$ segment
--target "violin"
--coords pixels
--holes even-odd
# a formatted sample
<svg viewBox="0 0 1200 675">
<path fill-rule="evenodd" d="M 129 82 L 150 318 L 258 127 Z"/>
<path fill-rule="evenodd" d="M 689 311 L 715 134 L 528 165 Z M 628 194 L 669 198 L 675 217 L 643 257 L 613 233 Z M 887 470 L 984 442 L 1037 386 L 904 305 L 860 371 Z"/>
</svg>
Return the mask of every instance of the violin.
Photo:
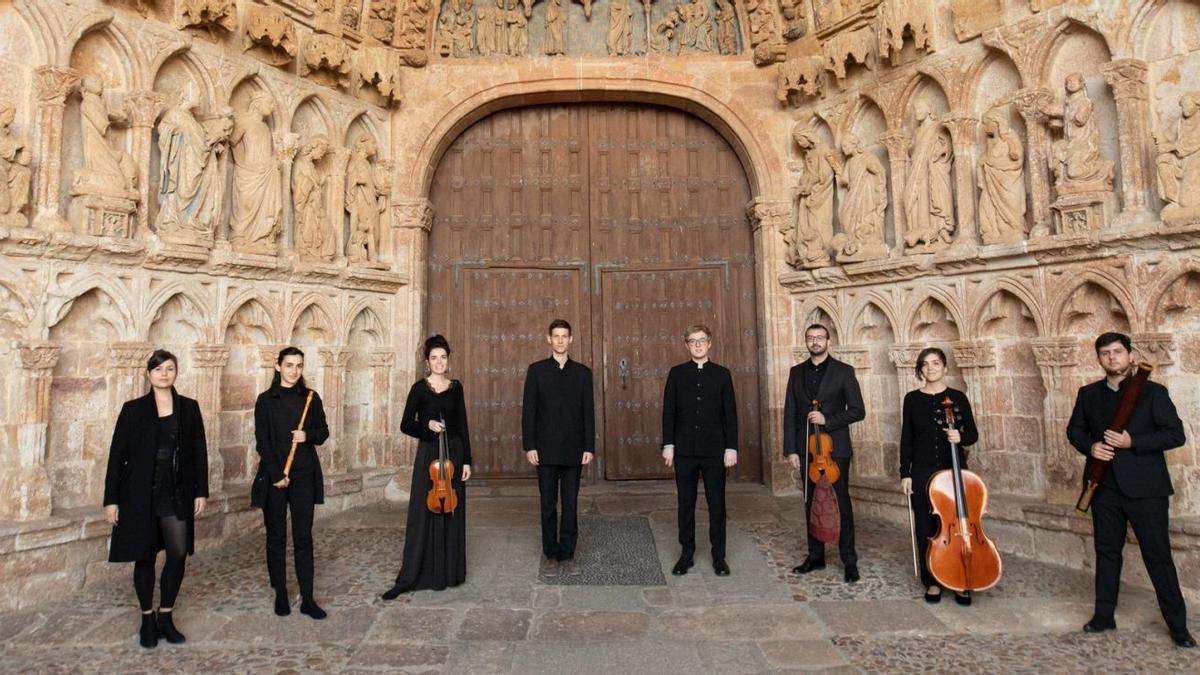
<svg viewBox="0 0 1200 675">
<path fill-rule="evenodd" d="M 452 484 L 452 479 L 455 472 L 455 466 L 453 462 L 448 456 L 446 431 L 443 425 L 443 430 L 439 435 L 439 457 L 429 463 L 429 475 L 431 482 L 426 502 L 427 508 L 435 514 L 451 514 L 458 506 L 458 496 Z"/>
<path fill-rule="evenodd" d="M 983 533 L 982 518 L 987 502 L 987 488 L 978 475 L 961 467 L 959 460 L 959 445 L 951 442 L 952 469 L 937 472 L 929 481 L 928 494 L 933 513 L 938 517 L 940 525 L 937 535 L 931 538 L 927 554 L 927 565 L 932 575 L 943 587 L 960 592 L 989 589 L 999 581 L 1002 567 L 998 552 L 992 541 Z M 953 401 L 947 395 L 941 403 L 944 421 L 948 429 L 957 428 Z"/>
<path fill-rule="evenodd" d="M 808 477 L 814 484 L 819 482 L 822 477 L 826 478 L 830 484 L 836 483 L 840 476 L 840 469 L 832 457 L 833 443 L 831 435 L 824 431 L 823 425 L 812 424 L 808 438 L 808 450 L 810 457 L 808 468 Z M 811 411 L 820 411 L 820 400 L 813 399 Z"/>
</svg>

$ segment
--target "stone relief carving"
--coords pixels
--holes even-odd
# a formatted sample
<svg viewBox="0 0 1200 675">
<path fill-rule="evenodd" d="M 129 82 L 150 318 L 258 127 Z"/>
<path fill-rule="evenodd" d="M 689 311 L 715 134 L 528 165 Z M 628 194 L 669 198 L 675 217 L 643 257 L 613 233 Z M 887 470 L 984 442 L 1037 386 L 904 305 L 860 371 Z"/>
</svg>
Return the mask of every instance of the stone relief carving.
<svg viewBox="0 0 1200 675">
<path fill-rule="evenodd" d="M 0 227 L 23 227 L 27 225 L 27 218 L 24 214 L 29 200 L 31 180 L 31 151 L 24 141 L 14 136 L 11 126 L 15 119 L 16 110 L 14 104 L 0 99 Z"/>
<path fill-rule="evenodd" d="M 779 0 L 779 6 L 784 26 L 783 35 L 784 39 L 791 41 L 804 36 L 807 32 L 805 5 L 799 0 Z"/>
<path fill-rule="evenodd" d="M 760 66 L 767 65 L 781 61 L 786 57 L 787 47 L 781 37 L 776 16 L 765 0 L 746 0 L 746 10 L 749 24 L 750 42 L 755 64 Z"/>
<path fill-rule="evenodd" d="M 562 0 L 547 0 L 544 28 L 545 32 L 545 43 L 542 51 L 547 55 L 560 55 L 565 53 L 565 33 L 567 17 L 562 4 Z"/>
<path fill-rule="evenodd" d="M 123 104 L 112 103 L 105 100 L 102 81 L 98 77 L 89 75 L 83 77 L 80 87 L 81 95 L 80 111 L 81 123 L 80 130 L 84 164 L 74 177 L 72 184 L 72 194 L 101 195 L 136 199 L 137 175 L 137 165 L 127 153 L 113 148 L 107 137 L 112 122 L 122 123 L 128 121 L 129 115 Z"/>
<path fill-rule="evenodd" d="M 842 152 L 845 157 L 844 163 L 834 163 L 834 169 L 839 185 L 844 191 L 844 195 L 840 193 L 839 220 L 845 232 L 834 237 L 832 242 L 838 262 L 857 262 L 887 257 L 888 249 L 885 243 L 884 219 L 887 200 L 886 175 L 883 165 L 875 155 L 865 148 L 857 136 L 850 134 L 842 141 Z"/>
<path fill-rule="evenodd" d="M 628 55 L 632 53 L 632 22 L 633 10 L 631 0 L 611 0 L 609 11 L 609 21 L 606 36 L 606 47 L 609 55 Z"/>
<path fill-rule="evenodd" d="M 443 57 L 452 56 L 458 58 L 465 58 L 471 56 L 475 48 L 474 36 L 475 22 L 474 5 L 473 0 L 452 0 L 448 6 L 448 11 L 444 11 L 439 17 L 438 29 L 435 41 L 435 53 Z"/>
<path fill-rule="evenodd" d="M 888 58 L 892 64 L 896 64 L 903 46 L 905 30 L 910 31 L 913 38 L 914 47 L 918 50 L 931 52 L 930 37 L 932 22 L 931 12 L 932 4 L 926 0 L 889 0 L 885 3 L 881 3 L 879 47 L 880 58 Z"/>
<path fill-rule="evenodd" d="M 246 50 L 255 52 L 274 65 L 284 65 L 296 57 L 298 45 L 295 25 L 278 7 L 270 6 L 248 5 L 246 9 L 246 33 L 247 39 Z"/>
<path fill-rule="evenodd" d="M 506 10 L 505 0 L 496 0 L 491 5 L 485 0 L 477 9 L 477 43 L 479 54 L 483 56 L 500 55 L 506 54 L 508 48 Z"/>
<path fill-rule="evenodd" d="M 176 26 L 180 28 L 199 27 L 214 31 L 218 29 L 228 32 L 232 32 L 236 29 L 237 19 L 237 8 L 235 0 L 178 0 L 176 7 Z"/>
<path fill-rule="evenodd" d="M 300 60 L 300 75 L 309 77 L 328 86 L 346 86 L 352 69 L 352 60 L 351 51 L 343 40 L 336 37 L 319 33 L 312 33 L 305 41 Z"/>
<path fill-rule="evenodd" d="M 397 104 L 402 100 L 400 67 L 394 50 L 384 47 L 364 47 L 356 53 L 358 79 L 360 86 L 372 89 L 381 96 L 386 104 Z"/>
<path fill-rule="evenodd" d="M 817 135 L 813 129 L 798 124 L 793 128 L 792 137 L 802 153 L 803 172 L 796 187 L 796 219 L 784 236 L 787 247 L 787 261 L 790 266 L 800 269 L 827 265 L 830 261 L 829 249 L 833 238 L 833 205 L 834 173 L 829 157 L 832 151 Z"/>
<path fill-rule="evenodd" d="M 508 29 L 508 54 L 512 56 L 527 56 L 529 47 L 528 30 L 528 17 L 523 9 L 514 7 L 505 13 Z"/>
<path fill-rule="evenodd" d="M 795 92 L 803 96 L 818 96 L 821 91 L 825 60 L 820 57 L 816 56 L 804 56 L 790 59 L 779 64 L 776 77 L 776 96 L 781 105 L 787 105 L 791 99 L 791 94 Z"/>
<path fill-rule="evenodd" d="M 915 128 L 904 188 L 903 204 L 906 224 L 905 243 L 910 248 L 920 247 L 924 251 L 941 249 L 951 243 L 954 229 L 952 170 L 952 146 L 948 135 L 928 103 L 921 100 L 915 107 Z"/>
<path fill-rule="evenodd" d="M 281 205 L 281 178 L 271 130 L 266 121 L 272 115 L 273 105 L 271 97 L 263 92 L 256 92 L 250 98 L 247 108 L 236 115 L 231 140 L 234 168 L 234 185 L 230 231 L 230 241 L 235 251 L 242 253 L 263 254 L 274 254 L 280 229 Z"/>
<path fill-rule="evenodd" d="M 1003 109 L 997 109 L 989 112 L 984 118 L 985 143 L 977 171 L 977 185 L 980 192 L 978 211 L 980 233 L 984 244 L 1010 243 L 1023 240 L 1026 235 L 1026 192 L 1024 180 L 1024 151 L 1020 138 L 1008 124 Z"/>
<path fill-rule="evenodd" d="M 394 37 L 395 22 L 397 10 L 397 0 L 372 0 L 369 9 L 365 32 L 371 37 L 386 44 L 392 44 Z"/>
<path fill-rule="evenodd" d="M 678 12 L 673 9 L 653 24 L 648 40 L 648 48 L 651 53 L 666 54 L 672 53 L 672 44 L 680 18 Z"/>
<path fill-rule="evenodd" d="M 826 61 L 826 69 L 833 73 L 839 85 L 843 87 L 847 72 L 847 65 L 857 63 L 864 66 L 869 70 L 875 70 L 876 56 L 875 35 L 870 28 L 864 27 L 857 30 L 836 34 L 820 44 Z"/>
<path fill-rule="evenodd" d="M 683 23 L 680 41 L 680 55 L 699 53 L 712 53 L 714 49 L 712 42 L 712 23 L 709 10 L 708 0 L 691 0 L 676 8 Z"/>
<path fill-rule="evenodd" d="M 1159 194 L 1164 202 L 1161 215 L 1165 219 L 1190 218 L 1200 214 L 1200 113 L 1200 92 L 1186 92 L 1179 99 L 1180 116 L 1174 140 L 1169 140 L 1165 131 L 1154 131 L 1153 137 L 1157 150 L 1156 164 Z"/>
<path fill-rule="evenodd" d="M 1059 194 L 1069 194 L 1083 192 L 1107 192 L 1112 190 L 1114 167 L 1113 161 L 1102 158 L 1100 133 L 1094 105 L 1087 94 L 1084 77 L 1079 73 L 1071 73 L 1066 78 L 1064 84 L 1066 95 L 1062 105 L 1049 113 L 1051 129 L 1060 130 L 1062 137 L 1053 143 L 1051 153 L 1051 166 L 1055 181 L 1055 188 Z"/>
<path fill-rule="evenodd" d="M 397 7 L 397 22 L 394 34 L 393 45 L 401 51 L 401 57 L 408 66 L 423 67 L 427 64 L 426 39 L 426 29 L 432 9 L 432 0 L 403 0 L 403 5 Z"/>
<path fill-rule="evenodd" d="M 717 0 L 717 50 L 722 54 L 736 54 L 738 50 L 737 45 L 737 11 L 729 0 Z"/>
<path fill-rule="evenodd" d="M 345 208 L 350 217 L 350 229 L 346 256 L 352 264 L 369 264 L 378 261 L 378 243 L 380 216 L 386 209 L 386 193 L 381 186 L 386 185 L 390 178 L 378 171 L 378 167 L 371 162 L 377 151 L 374 140 L 368 136 L 362 136 L 355 144 L 347 167 L 346 178 Z"/>
<path fill-rule="evenodd" d="M 158 201 L 159 207 L 155 225 L 160 237 L 180 239 L 180 243 L 193 243 L 199 240 L 211 243 L 216 225 L 223 211 L 226 182 L 225 154 L 233 123 L 231 114 L 219 115 L 203 124 L 196 117 L 194 111 L 199 104 L 193 87 L 187 86 L 180 91 L 174 104 L 167 109 L 157 126 L 160 161 Z"/>
<path fill-rule="evenodd" d="M 296 251 L 301 258 L 331 262 L 336 254 L 336 243 L 330 222 L 326 199 L 327 189 L 327 174 L 317 166 L 329 152 L 329 143 L 325 135 L 316 135 L 303 145 L 295 162 L 292 179 L 292 190 L 296 227 Z"/>
</svg>

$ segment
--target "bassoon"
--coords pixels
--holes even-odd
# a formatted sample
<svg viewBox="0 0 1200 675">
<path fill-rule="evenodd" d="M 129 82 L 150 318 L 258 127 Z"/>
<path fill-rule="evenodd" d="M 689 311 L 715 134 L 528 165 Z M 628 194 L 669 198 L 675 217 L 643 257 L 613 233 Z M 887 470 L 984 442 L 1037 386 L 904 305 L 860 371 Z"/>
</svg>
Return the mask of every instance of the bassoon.
<svg viewBox="0 0 1200 675">
<path fill-rule="evenodd" d="M 1137 363 L 1135 372 L 1122 392 L 1116 411 L 1110 424 L 1107 429 L 1117 433 L 1124 432 L 1140 396 L 1153 368 L 1149 364 Z M 1110 460 L 1101 460 L 1089 455 L 1089 461 L 1085 483 L 1075 508 L 1082 513 L 1086 513 L 1090 508 L 1096 491 L 1106 473 Z"/>
</svg>

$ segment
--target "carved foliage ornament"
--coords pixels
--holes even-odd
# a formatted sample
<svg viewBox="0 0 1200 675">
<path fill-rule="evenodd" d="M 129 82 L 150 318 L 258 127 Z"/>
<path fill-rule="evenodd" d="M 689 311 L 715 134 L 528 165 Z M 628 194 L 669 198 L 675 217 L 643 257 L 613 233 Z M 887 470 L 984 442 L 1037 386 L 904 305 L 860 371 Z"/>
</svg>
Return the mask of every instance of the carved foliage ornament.
<svg viewBox="0 0 1200 675">
<path fill-rule="evenodd" d="M 297 35 L 295 25 L 281 10 L 274 6 L 266 7 L 255 5 L 248 5 L 246 13 L 246 24 L 247 50 L 258 48 L 273 65 L 282 65 L 290 61 L 296 56 L 298 49 Z"/>
<path fill-rule="evenodd" d="M 178 28 L 198 27 L 210 29 L 220 29 L 227 32 L 232 32 L 236 29 L 237 17 L 237 8 L 234 0 L 177 0 L 176 11 L 176 24 Z"/>
</svg>

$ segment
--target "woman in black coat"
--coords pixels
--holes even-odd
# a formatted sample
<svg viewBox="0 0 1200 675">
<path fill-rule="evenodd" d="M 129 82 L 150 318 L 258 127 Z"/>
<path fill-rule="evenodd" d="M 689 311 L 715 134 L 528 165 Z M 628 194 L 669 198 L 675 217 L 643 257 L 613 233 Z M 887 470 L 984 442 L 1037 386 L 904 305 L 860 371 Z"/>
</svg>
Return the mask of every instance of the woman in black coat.
<svg viewBox="0 0 1200 675">
<path fill-rule="evenodd" d="M 258 396 L 255 406 L 255 424 L 256 446 L 260 461 L 251 496 L 252 505 L 263 509 L 266 537 L 266 558 L 270 581 L 275 593 L 275 613 L 280 616 L 290 615 L 290 602 L 286 582 L 287 511 L 291 511 L 294 562 L 302 599 L 300 611 L 314 619 L 323 619 L 328 615 L 314 600 L 314 560 L 312 530 L 315 505 L 323 503 L 323 474 L 316 448 L 328 439 L 329 431 L 320 396 L 306 386 L 303 376 L 304 354 L 300 349 L 288 346 L 278 354 L 272 386 Z M 288 467 L 286 463 L 294 441 L 296 445 L 293 463 Z M 306 416 L 303 409 L 310 393 L 312 397 Z M 298 428 L 302 416 L 304 420 L 303 428 Z"/>
<path fill-rule="evenodd" d="M 110 449 L 104 492 L 105 517 L 113 527 L 109 562 L 134 562 L 134 584 L 142 614 L 139 642 L 145 648 L 155 647 L 159 636 L 174 644 L 186 641 L 172 623 L 173 607 L 183 579 L 186 556 L 194 552 L 194 519 L 204 511 L 208 494 L 208 470 L 205 433 L 200 408 L 195 400 L 179 395 L 173 387 L 179 370 L 175 355 L 160 349 L 152 354 L 146 366 L 152 390 L 144 396 L 125 403 L 118 417 Z M 156 556 L 161 549 L 167 552 L 160 582 L 160 606 L 156 616 L 152 608 Z"/>
</svg>

